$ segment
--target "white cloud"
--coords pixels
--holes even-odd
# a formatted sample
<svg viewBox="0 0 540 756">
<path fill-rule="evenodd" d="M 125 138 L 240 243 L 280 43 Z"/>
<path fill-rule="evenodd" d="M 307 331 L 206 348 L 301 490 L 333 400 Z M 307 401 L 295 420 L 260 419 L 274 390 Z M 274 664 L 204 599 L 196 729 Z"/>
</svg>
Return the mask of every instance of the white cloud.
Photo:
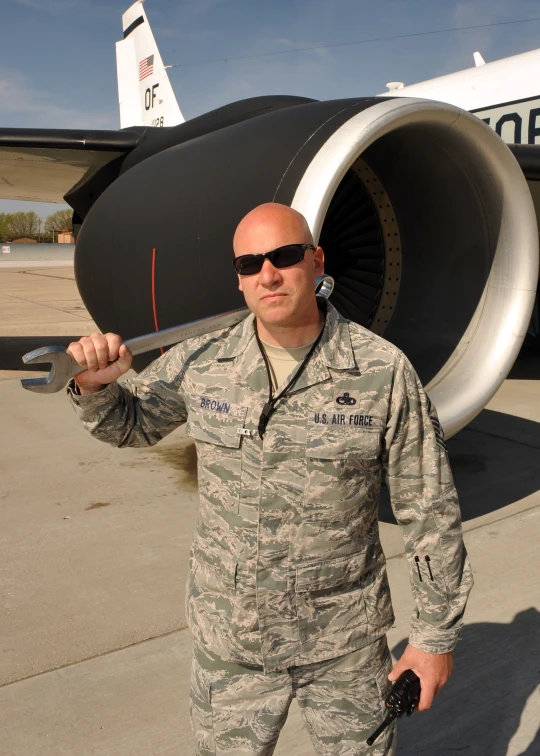
<svg viewBox="0 0 540 756">
<path fill-rule="evenodd" d="M 2 104 L 2 116 L 4 123 L 8 116 L 20 118 L 20 126 L 28 127 L 61 128 L 118 128 L 117 119 L 107 114 L 84 112 L 70 107 L 65 102 L 67 97 L 61 93 L 39 90 L 29 84 L 25 76 L 19 72 L 10 71 L 3 68 L 0 72 L 0 100 Z"/>
<path fill-rule="evenodd" d="M 511 4 L 506 0 L 496 0 L 488 3 L 482 2 L 460 2 L 456 4 L 453 14 L 456 26 L 463 26 L 494 23 L 500 22 L 516 16 L 516 3 Z"/>
<path fill-rule="evenodd" d="M 452 43 L 449 53 L 440 59 L 439 69 L 435 75 L 445 74 L 474 66 L 473 52 L 480 51 L 487 63 L 537 47 L 538 43 L 537 38 L 540 31 L 540 24 L 515 24 L 501 25 L 511 22 L 540 16 L 537 0 L 475 0 L 475 2 L 457 2 L 451 14 L 454 27 L 472 27 L 491 24 L 502 24 L 483 28 L 475 28 L 440 36 L 448 37 Z"/>
<path fill-rule="evenodd" d="M 186 25 L 193 23 L 193 20 L 212 12 L 215 8 L 224 4 L 229 0 L 189 0 L 180 4 L 176 3 L 173 7 L 167 6 L 165 9 L 149 4 L 145 8 L 148 19 L 151 26 L 154 31 L 159 28 L 158 23 L 162 26 L 167 26 L 167 28 L 182 28 Z M 56 0 L 45 0 L 51 2 Z"/>
<path fill-rule="evenodd" d="M 216 6 L 220 5 L 228 1 L 226 0 L 197 0 L 197 2 L 191 2 L 186 5 L 189 10 L 191 15 L 195 16 L 204 14 Z"/>
<path fill-rule="evenodd" d="M 75 8 L 84 6 L 84 0 L 16 0 L 17 4 L 33 9 L 55 14 L 71 10 Z"/>
<path fill-rule="evenodd" d="M 198 29 L 185 32 L 179 30 L 173 26 L 158 26 L 154 25 L 152 28 L 156 40 L 164 37 L 173 38 L 187 42 L 202 42 L 216 37 L 219 33 L 217 29 L 205 28 Z"/>
<path fill-rule="evenodd" d="M 330 55 L 330 50 L 327 48 L 321 47 L 319 43 L 311 41 L 299 39 L 291 39 L 284 37 L 273 39 L 273 45 L 290 49 L 291 50 L 303 50 L 304 52 L 298 54 L 304 54 L 311 53 L 321 58 L 328 58 Z M 271 47 L 269 47 L 269 51 L 271 51 Z"/>
</svg>

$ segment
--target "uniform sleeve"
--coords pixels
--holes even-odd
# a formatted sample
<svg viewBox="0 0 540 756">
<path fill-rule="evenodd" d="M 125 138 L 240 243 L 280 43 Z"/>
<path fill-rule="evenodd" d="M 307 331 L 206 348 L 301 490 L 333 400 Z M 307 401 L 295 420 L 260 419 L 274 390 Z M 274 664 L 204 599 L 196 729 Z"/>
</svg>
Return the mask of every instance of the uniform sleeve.
<svg viewBox="0 0 540 756">
<path fill-rule="evenodd" d="M 186 361 L 185 346 L 181 344 L 169 350 L 136 377 L 124 384 L 112 383 L 100 392 L 85 396 L 77 395 L 72 381 L 67 390 L 73 407 L 86 429 L 96 438 L 117 447 L 133 446 L 140 447 L 153 445 L 187 420 L 187 410 L 182 389 Z"/>
<path fill-rule="evenodd" d="M 402 529 L 415 606 L 413 613 L 409 639 L 411 645 L 426 652 L 443 653 L 453 650 L 456 645 L 468 596 L 473 584 L 472 574 L 462 536 L 460 507 L 450 468 L 442 430 L 435 411 L 409 361 L 402 354 L 395 372 L 386 431 L 384 459 L 393 512 Z"/>
</svg>

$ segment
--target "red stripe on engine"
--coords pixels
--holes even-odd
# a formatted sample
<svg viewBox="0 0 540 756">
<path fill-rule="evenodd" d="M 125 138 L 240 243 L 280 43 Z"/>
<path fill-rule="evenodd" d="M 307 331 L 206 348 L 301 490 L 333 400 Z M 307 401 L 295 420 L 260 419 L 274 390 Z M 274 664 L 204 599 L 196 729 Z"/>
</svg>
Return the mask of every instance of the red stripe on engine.
<svg viewBox="0 0 540 756">
<path fill-rule="evenodd" d="M 156 252 L 156 248 L 153 248 L 152 253 L 152 268 L 151 277 L 152 299 L 152 303 L 154 323 L 155 328 L 156 332 L 159 331 L 157 315 L 155 295 L 155 266 Z M 161 354 L 163 355 L 164 351 L 162 347 L 160 347 Z"/>
</svg>

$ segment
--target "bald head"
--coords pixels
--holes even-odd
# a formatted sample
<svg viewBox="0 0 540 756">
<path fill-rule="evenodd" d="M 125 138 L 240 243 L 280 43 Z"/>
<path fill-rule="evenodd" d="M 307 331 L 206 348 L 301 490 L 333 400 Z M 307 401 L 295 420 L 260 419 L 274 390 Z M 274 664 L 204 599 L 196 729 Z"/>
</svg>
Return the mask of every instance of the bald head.
<svg viewBox="0 0 540 756">
<path fill-rule="evenodd" d="M 233 248 L 236 255 L 263 253 L 287 244 L 296 243 L 313 244 L 313 238 L 305 217 L 297 211 L 288 206 L 277 203 L 265 203 L 253 209 L 241 220 L 236 230 L 233 240 Z"/>
<path fill-rule="evenodd" d="M 324 252 L 318 245 L 313 249 L 307 249 L 301 259 L 291 265 L 274 265 L 270 258 L 262 259 L 260 271 L 250 274 L 238 274 L 239 288 L 243 292 L 248 306 L 256 316 L 261 339 L 277 339 L 268 343 L 299 346 L 316 337 L 320 329 L 320 316 L 315 295 L 315 277 L 324 273 Z M 236 257 L 244 255 L 261 255 L 292 244 L 313 245 L 313 238 L 306 220 L 303 215 L 289 207 L 278 203 L 266 203 L 255 208 L 242 219 L 236 230 L 233 241 L 234 253 Z M 283 342 L 278 340 L 277 331 L 281 340 L 285 331 L 289 334 Z"/>
</svg>

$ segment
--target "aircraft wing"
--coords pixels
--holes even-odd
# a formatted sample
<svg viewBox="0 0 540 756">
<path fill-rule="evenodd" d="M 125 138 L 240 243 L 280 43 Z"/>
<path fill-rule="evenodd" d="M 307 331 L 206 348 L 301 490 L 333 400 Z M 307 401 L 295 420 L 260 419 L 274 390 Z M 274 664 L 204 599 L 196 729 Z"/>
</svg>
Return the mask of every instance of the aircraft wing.
<svg viewBox="0 0 540 756">
<path fill-rule="evenodd" d="M 540 144 L 509 144 L 508 146 L 514 155 L 520 166 L 528 182 L 540 180 Z"/>
<path fill-rule="evenodd" d="M 63 203 L 65 195 L 81 181 L 85 181 L 106 164 L 132 150 L 143 135 L 134 130 L 115 131 L 101 130 L 11 129 L 0 128 L 0 199 L 9 199 Z"/>
<path fill-rule="evenodd" d="M 65 195 L 75 187 L 82 179 L 87 180 L 103 166 L 134 149 L 142 138 L 142 133 L 137 130 L 100 130 L 96 131 L 47 129 L 12 129 L 0 128 L 0 199 L 7 199 L 63 203 Z M 540 145 L 525 145 L 509 144 L 528 181 L 540 181 Z"/>
<path fill-rule="evenodd" d="M 508 146 L 519 164 L 527 181 L 536 212 L 538 226 L 540 232 L 540 144 L 509 144 Z"/>
</svg>

